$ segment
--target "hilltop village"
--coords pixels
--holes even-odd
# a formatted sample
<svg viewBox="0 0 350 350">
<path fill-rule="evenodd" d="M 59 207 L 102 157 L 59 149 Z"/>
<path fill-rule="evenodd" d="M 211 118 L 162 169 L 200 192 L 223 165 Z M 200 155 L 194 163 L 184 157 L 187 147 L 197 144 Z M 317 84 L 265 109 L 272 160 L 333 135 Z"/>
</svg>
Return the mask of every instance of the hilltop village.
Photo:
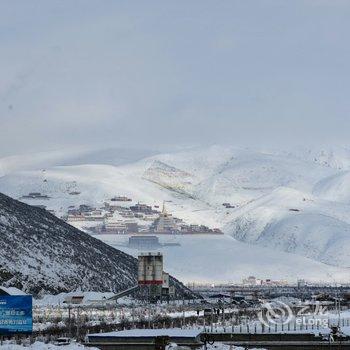
<svg viewBox="0 0 350 350">
<path fill-rule="evenodd" d="M 175 217 L 166 210 L 165 202 L 160 209 L 159 205 L 149 205 L 133 201 L 133 199 L 123 195 L 117 195 L 105 201 L 102 206 L 96 207 L 86 204 L 75 205 L 70 205 L 67 210 L 60 218 L 70 224 L 93 234 L 115 234 L 119 235 L 132 234 L 153 234 L 176 235 L 184 235 L 207 234 L 215 235 L 222 234 L 221 230 L 217 228 L 210 228 L 204 225 L 191 224 L 185 223 L 182 219 Z M 48 209 L 46 205 L 32 203 L 36 200 L 44 200 L 48 201 L 51 197 L 37 192 L 32 192 L 21 197 L 22 201 L 30 200 L 30 204 L 48 211 L 52 214 L 57 216 L 55 211 Z M 70 194 L 75 196 L 79 195 L 78 191 Z"/>
</svg>

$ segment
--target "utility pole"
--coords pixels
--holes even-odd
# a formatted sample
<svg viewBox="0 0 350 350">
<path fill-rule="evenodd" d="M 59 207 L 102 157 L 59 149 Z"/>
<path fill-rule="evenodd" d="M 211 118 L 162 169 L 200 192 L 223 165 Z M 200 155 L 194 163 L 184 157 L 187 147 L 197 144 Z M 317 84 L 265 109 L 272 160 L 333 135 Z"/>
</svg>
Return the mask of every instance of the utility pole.
<svg viewBox="0 0 350 350">
<path fill-rule="evenodd" d="M 222 310 L 223 316 L 222 315 L 223 323 L 224 328 L 225 326 L 225 308 L 223 304 Z"/>
<path fill-rule="evenodd" d="M 79 340 L 80 334 L 80 308 L 78 305 L 77 310 L 77 332 L 76 336 L 77 340 Z"/>
<path fill-rule="evenodd" d="M 134 305 L 133 302 L 131 306 L 132 310 L 131 308 L 132 316 L 132 328 L 134 329 L 135 328 L 135 324 L 134 309 Z"/>
<path fill-rule="evenodd" d="M 185 296 L 183 296 L 183 328 L 185 325 Z"/>
<path fill-rule="evenodd" d="M 151 312 L 150 308 L 151 300 L 151 287 L 152 286 L 148 285 L 148 306 L 147 304 L 148 312 L 148 327 L 150 330 L 151 326 Z"/>
<path fill-rule="evenodd" d="M 68 316 L 69 330 L 69 334 L 70 338 L 72 338 L 72 334 L 71 319 L 71 304 L 68 304 Z"/>
</svg>

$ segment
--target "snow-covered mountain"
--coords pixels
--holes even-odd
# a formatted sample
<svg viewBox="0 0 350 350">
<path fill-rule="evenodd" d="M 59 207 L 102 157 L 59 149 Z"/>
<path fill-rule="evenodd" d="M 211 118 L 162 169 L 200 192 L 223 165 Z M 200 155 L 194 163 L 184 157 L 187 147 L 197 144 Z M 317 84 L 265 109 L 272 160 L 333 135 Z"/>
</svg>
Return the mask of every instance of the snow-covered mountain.
<svg viewBox="0 0 350 350">
<path fill-rule="evenodd" d="M 346 204 L 350 204 L 350 171 L 342 171 L 338 173 L 320 180 L 314 187 L 313 193 L 321 198 L 323 198 L 332 201 L 341 202 Z"/>
<path fill-rule="evenodd" d="M 22 170 L 36 169 L 57 166 L 61 166 L 87 164 L 100 164 L 119 165 L 128 163 L 139 160 L 147 156 L 154 154 L 155 152 L 151 150 L 144 150 L 120 148 L 92 148 L 82 147 L 80 148 L 55 151 L 51 151 L 21 155 L 16 155 L 0 158 L 0 176 Z"/>
<path fill-rule="evenodd" d="M 273 277 L 273 267 L 276 263 L 271 254 L 278 255 L 282 270 L 288 271 L 288 278 L 327 279 L 328 275 L 336 276 L 339 280 L 348 278 L 350 238 L 350 178 L 347 171 L 350 165 L 350 154 L 345 147 L 322 151 L 313 150 L 281 151 L 259 151 L 229 147 L 214 146 L 205 148 L 195 148 L 164 154 L 159 154 L 134 161 L 118 163 L 93 164 L 96 157 L 95 152 L 89 161 L 89 153 L 84 154 L 85 165 L 78 158 L 75 165 L 21 167 L 19 171 L 10 171 L 0 179 L 0 191 L 17 198 L 29 192 L 37 191 L 49 195 L 50 199 L 40 203 L 36 200 L 31 204 L 45 204 L 50 209 L 55 209 L 58 213 L 63 212 L 70 206 L 84 203 L 98 206 L 114 195 L 126 195 L 136 201 L 159 205 L 165 200 L 170 212 L 188 222 L 222 228 L 226 234 L 212 245 L 209 239 L 197 238 L 182 244 L 177 256 L 190 256 L 190 245 L 202 246 L 203 258 L 198 250 L 194 261 L 205 264 L 207 255 L 214 256 L 219 254 L 226 257 L 232 267 L 239 261 L 245 266 L 244 273 L 255 274 L 255 270 L 262 274 L 266 271 L 266 277 Z M 169 263 L 169 272 L 177 272 L 180 263 L 174 255 L 174 261 Z M 187 266 L 194 271 L 183 271 L 184 276 L 195 279 L 195 266 Z M 215 275 L 217 280 L 229 279 L 226 270 Z M 310 267 L 301 273 L 297 260 Z M 239 251 L 253 253 L 229 258 L 236 253 L 239 245 Z M 210 279 L 203 271 L 202 276 L 197 276 L 198 280 Z M 80 192 L 78 196 L 68 195 L 73 190 Z M 231 203 L 231 208 L 224 207 L 222 203 Z M 233 280 L 238 277 L 238 273 L 231 273 Z M 250 256 L 253 261 L 247 261 L 245 256 Z M 115 244 L 106 238 L 109 244 Z M 254 262 L 254 256 L 260 257 Z"/>
<path fill-rule="evenodd" d="M 350 169 L 350 148 L 348 147 L 330 146 L 322 149 L 308 148 L 301 148 L 297 149 L 287 152 L 283 152 L 284 154 L 291 155 L 300 159 L 315 163 L 320 165 L 324 167 L 328 167 L 340 170 L 346 170 Z"/>
<path fill-rule="evenodd" d="M 136 259 L 69 225 L 44 210 L 30 206 L 12 199 L 0 193 L 0 284 L 14 286 L 34 294 L 73 291 L 80 289 L 87 291 L 119 291 L 134 286 L 137 282 L 137 263 Z M 176 280 L 171 278 L 179 293 L 187 289 Z"/>
<path fill-rule="evenodd" d="M 232 233 L 234 237 L 242 241 L 256 244 L 284 251 L 298 254 L 324 263 L 338 266 L 349 267 L 350 248 L 350 226 L 349 207 L 324 201 L 312 195 L 289 188 L 278 188 L 271 193 L 261 197 L 243 207 L 235 213 L 235 218 L 226 225 L 225 230 Z"/>
</svg>

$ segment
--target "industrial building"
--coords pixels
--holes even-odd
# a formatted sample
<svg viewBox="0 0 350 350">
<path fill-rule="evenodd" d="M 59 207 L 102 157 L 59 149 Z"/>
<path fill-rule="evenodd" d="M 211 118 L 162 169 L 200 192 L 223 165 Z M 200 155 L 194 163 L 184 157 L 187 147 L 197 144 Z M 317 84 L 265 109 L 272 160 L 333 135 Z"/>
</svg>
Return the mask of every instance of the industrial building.
<svg viewBox="0 0 350 350">
<path fill-rule="evenodd" d="M 150 252 L 148 253 L 144 253 L 140 254 L 138 258 L 139 262 L 138 269 L 138 281 L 139 285 L 163 285 L 163 255 L 158 252 L 156 253 Z"/>
<path fill-rule="evenodd" d="M 157 236 L 143 235 L 135 235 L 137 236 L 133 236 L 129 237 L 129 239 L 128 246 L 132 248 L 141 249 L 153 249 L 161 247 L 161 245 Z"/>
</svg>

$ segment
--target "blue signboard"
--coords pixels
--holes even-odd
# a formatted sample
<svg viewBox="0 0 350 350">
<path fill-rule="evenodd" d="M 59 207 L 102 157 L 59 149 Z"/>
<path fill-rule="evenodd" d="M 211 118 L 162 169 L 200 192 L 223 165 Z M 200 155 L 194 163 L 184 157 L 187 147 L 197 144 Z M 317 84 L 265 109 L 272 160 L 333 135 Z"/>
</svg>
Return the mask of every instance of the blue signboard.
<svg viewBox="0 0 350 350">
<path fill-rule="evenodd" d="M 0 335 L 8 335 L 18 333 L 32 333 L 32 296 L 0 296 Z"/>
</svg>

